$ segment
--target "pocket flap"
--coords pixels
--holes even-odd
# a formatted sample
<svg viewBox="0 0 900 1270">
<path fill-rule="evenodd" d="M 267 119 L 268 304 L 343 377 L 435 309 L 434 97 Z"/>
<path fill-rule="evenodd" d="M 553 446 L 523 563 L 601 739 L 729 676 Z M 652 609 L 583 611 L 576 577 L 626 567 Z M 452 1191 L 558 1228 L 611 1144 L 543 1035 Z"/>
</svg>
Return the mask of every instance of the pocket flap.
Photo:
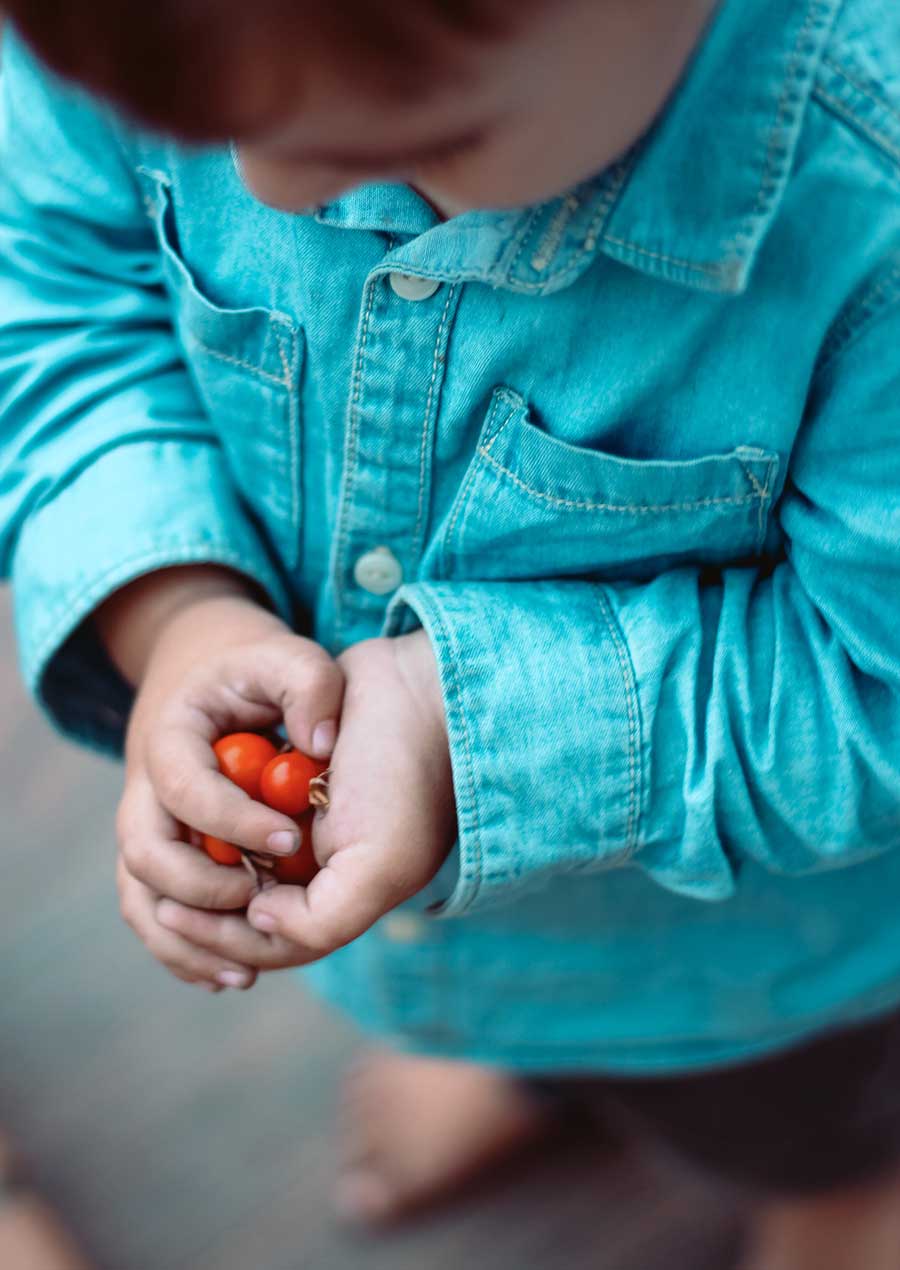
<svg viewBox="0 0 900 1270">
<path fill-rule="evenodd" d="M 777 468 L 777 456 L 753 446 L 740 446 L 728 452 L 684 460 L 650 460 L 625 458 L 568 443 L 548 433 L 531 422 L 526 401 L 511 389 L 496 389 L 479 446 L 479 456 L 525 495 L 571 511 L 614 515 L 687 514 L 706 508 L 752 506 L 770 500 L 773 479 Z"/>
<path fill-rule="evenodd" d="M 290 389 L 296 356 L 297 327 L 287 315 L 263 307 L 229 308 L 221 306 L 205 295 L 183 257 L 179 243 L 170 181 L 161 173 L 139 168 L 138 173 L 146 183 L 148 209 L 156 224 L 165 276 L 176 302 L 179 331 L 186 346 L 226 363 L 236 370 L 264 378 L 270 385 Z"/>
<path fill-rule="evenodd" d="M 451 578 L 543 579 L 564 576 L 647 578 L 684 563 L 717 564 L 751 559 L 762 550 L 779 462 L 778 455 L 753 445 L 741 445 L 727 452 L 680 460 L 625 458 L 562 440 L 533 423 L 524 397 L 506 386 L 495 389 L 474 456 L 446 524 L 438 556 L 440 576 Z"/>
</svg>

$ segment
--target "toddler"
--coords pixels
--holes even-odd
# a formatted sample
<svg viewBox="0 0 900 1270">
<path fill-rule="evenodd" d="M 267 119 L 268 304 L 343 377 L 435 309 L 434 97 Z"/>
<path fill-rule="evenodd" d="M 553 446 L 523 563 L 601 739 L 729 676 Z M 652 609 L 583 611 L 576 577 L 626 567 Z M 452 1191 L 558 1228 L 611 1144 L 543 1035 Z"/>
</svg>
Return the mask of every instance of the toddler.
<svg viewBox="0 0 900 1270">
<path fill-rule="evenodd" d="M 687 1161 L 759 1202 L 745 1264 L 760 1270 L 896 1270 L 900 1265 L 900 262 L 900 11 L 892 0 L 286 0 L 160 0 L 125 14 L 112 0 L 9 0 L 0 121 L 0 561 L 13 586 L 23 675 L 56 726 L 81 742 L 124 755 L 125 787 L 117 818 L 119 891 L 124 919 L 173 975 L 210 990 L 249 987 L 260 972 L 293 967 L 381 1044 L 352 1087 L 340 1206 L 363 1220 L 395 1215 L 538 1131 L 558 1096 L 627 1118 Z M 293 821 L 251 800 L 218 773 L 211 744 L 225 732 L 281 726 L 298 747 L 331 760 L 330 806 L 313 827 L 320 872 L 309 887 L 255 887 L 245 871 L 217 866 L 190 843 L 197 830 L 275 856 L 298 847 Z"/>
</svg>

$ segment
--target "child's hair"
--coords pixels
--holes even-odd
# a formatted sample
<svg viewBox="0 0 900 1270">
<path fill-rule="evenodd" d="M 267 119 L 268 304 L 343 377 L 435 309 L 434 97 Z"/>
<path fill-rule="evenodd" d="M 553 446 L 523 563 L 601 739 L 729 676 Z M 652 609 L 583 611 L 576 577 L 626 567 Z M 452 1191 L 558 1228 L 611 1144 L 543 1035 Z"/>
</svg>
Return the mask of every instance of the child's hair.
<svg viewBox="0 0 900 1270">
<path fill-rule="evenodd" d="M 312 62 L 340 72 L 347 82 L 384 98 L 413 99 L 454 74 L 450 49 L 455 41 L 498 38 L 514 27 L 526 11 L 551 0 L 148 0 L 133 6 L 118 0 L 5 0 L 4 10 L 37 53 L 55 70 L 110 98 L 139 120 L 190 139 L 223 139 L 235 130 L 264 125 L 285 100 L 301 101 L 305 70 Z"/>
</svg>

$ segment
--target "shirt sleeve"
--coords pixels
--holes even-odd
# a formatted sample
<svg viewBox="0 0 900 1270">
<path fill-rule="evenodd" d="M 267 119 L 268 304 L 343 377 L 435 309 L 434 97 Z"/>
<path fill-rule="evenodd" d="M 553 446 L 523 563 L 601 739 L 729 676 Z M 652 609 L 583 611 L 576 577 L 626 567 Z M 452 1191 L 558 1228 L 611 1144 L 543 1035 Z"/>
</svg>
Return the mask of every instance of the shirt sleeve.
<svg viewBox="0 0 900 1270">
<path fill-rule="evenodd" d="M 725 900 L 735 892 L 742 863 L 751 860 L 774 872 L 796 876 L 851 865 L 900 845 L 900 284 L 900 269 L 892 268 L 859 307 L 864 321 L 839 333 L 822 362 L 791 460 L 779 514 L 785 537 L 784 555 L 755 567 L 679 568 L 642 583 L 544 582 L 426 583 L 404 587 L 389 613 L 389 634 L 423 624 L 436 651 L 446 707 L 459 818 L 460 875 L 443 913 L 456 914 L 538 887 L 560 873 L 639 868 L 663 888 L 701 901 Z"/>
<path fill-rule="evenodd" d="M 197 399 L 174 334 L 155 239 L 129 169 L 116 125 L 100 107 L 38 66 L 15 36 L 5 36 L 0 81 L 0 576 L 13 582 L 14 612 L 22 668 L 27 685 L 58 729 L 98 748 L 119 752 L 132 696 L 93 635 L 88 616 L 105 597 L 138 575 L 177 563 L 214 562 L 239 570 L 257 583 L 283 617 L 291 616 L 287 587 L 234 487 L 212 428 Z"/>
</svg>

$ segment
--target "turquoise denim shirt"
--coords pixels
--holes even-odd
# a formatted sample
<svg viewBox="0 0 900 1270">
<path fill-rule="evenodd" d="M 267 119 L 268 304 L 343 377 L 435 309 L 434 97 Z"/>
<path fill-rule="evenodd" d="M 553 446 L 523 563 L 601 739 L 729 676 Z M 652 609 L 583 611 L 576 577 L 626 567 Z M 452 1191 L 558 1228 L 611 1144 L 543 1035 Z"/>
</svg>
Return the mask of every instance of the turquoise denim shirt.
<svg viewBox="0 0 900 1270">
<path fill-rule="evenodd" d="M 665 113 L 626 157 L 590 181 L 537 207 L 467 213 L 442 223 L 409 187 L 371 184 L 301 215 L 272 211 L 250 197 L 228 148 L 185 149 L 136 130 L 36 67 L 14 39 L 6 41 L 0 158 L 0 562 L 12 580 L 24 678 L 58 727 L 84 742 L 119 751 L 130 700 L 84 621 L 103 597 L 138 574 L 182 561 L 219 561 L 253 576 L 288 620 L 336 651 L 361 638 L 424 626 L 436 650 L 447 711 L 459 821 L 459 846 L 432 887 L 307 977 L 366 1027 L 413 1048 L 540 1070 L 671 1071 L 742 1057 L 900 1003 L 900 20 L 895 0 L 725 0 Z"/>
</svg>

